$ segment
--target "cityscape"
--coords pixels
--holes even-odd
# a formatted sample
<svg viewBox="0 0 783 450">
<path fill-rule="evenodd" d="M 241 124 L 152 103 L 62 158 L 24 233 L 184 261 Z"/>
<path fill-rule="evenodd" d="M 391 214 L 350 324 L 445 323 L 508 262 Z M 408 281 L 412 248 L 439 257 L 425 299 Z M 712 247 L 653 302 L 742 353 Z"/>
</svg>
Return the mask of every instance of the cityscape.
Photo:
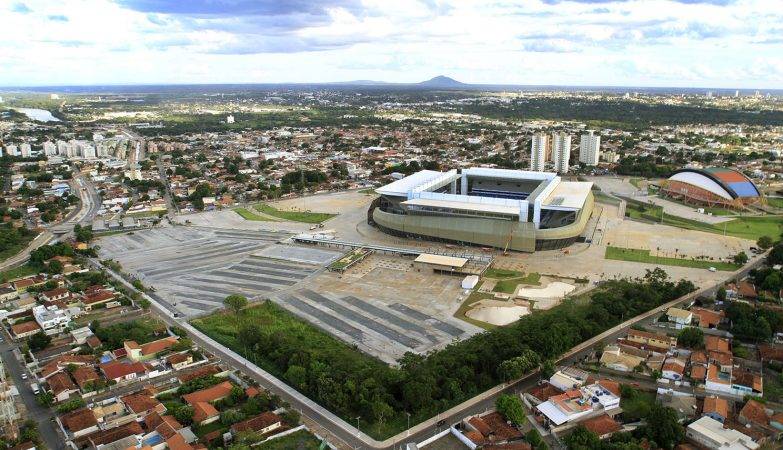
<svg viewBox="0 0 783 450">
<path fill-rule="evenodd" d="M 772 35 L 783 19 L 777 11 L 749 27 L 750 15 L 769 10 L 762 1 L 513 1 L 503 5 L 434 1 L 376 5 L 366 1 L 297 2 L 84 0 L 57 5 L 32 0 L 0 5 L 0 22 L 10 33 L 0 51 L 0 151 L 0 450 L 70 449 L 123 450 L 369 449 L 386 450 L 747 450 L 780 448 L 783 437 L 783 65 L 779 65 L 783 44 Z M 720 63 L 750 64 L 750 54 L 769 61 L 728 72 Z M 648 66 L 630 62 L 629 51 L 649 55 Z M 530 34 L 534 22 L 549 26 L 547 33 Z M 481 34 L 462 25 L 471 20 L 487 29 Z M 581 75 L 558 70 L 568 59 Z M 531 73 L 537 61 L 550 78 Z M 507 57 L 509 72 L 495 64 Z"/>
</svg>

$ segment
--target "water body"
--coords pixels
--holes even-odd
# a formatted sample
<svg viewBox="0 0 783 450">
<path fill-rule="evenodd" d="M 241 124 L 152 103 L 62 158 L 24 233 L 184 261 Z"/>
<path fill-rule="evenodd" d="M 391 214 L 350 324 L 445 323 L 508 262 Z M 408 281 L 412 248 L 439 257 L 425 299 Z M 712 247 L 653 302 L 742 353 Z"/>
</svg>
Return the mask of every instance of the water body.
<svg viewBox="0 0 783 450">
<path fill-rule="evenodd" d="M 53 116 L 51 112 L 47 110 L 38 109 L 30 108 L 15 108 L 15 110 L 24 114 L 30 119 L 42 122 L 56 122 L 61 120 L 54 116 Z"/>
</svg>

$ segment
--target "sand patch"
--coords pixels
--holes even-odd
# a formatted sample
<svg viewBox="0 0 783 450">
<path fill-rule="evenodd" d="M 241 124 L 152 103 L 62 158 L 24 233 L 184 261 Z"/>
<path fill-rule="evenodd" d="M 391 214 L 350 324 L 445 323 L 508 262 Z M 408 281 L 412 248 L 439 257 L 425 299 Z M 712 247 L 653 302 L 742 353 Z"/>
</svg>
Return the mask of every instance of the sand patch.
<svg viewBox="0 0 783 450">
<path fill-rule="evenodd" d="M 557 298 L 564 298 L 569 293 L 573 291 L 576 287 L 567 283 L 557 281 L 550 283 L 544 287 L 540 288 L 527 288 L 529 287 L 520 288 L 517 292 L 517 296 L 527 299 L 533 300 Z"/>
<path fill-rule="evenodd" d="M 527 307 L 511 304 L 507 306 L 481 305 L 481 301 L 477 306 L 466 312 L 465 315 L 472 319 L 500 326 L 509 324 L 519 320 L 521 316 L 527 315 L 530 311 Z"/>
</svg>

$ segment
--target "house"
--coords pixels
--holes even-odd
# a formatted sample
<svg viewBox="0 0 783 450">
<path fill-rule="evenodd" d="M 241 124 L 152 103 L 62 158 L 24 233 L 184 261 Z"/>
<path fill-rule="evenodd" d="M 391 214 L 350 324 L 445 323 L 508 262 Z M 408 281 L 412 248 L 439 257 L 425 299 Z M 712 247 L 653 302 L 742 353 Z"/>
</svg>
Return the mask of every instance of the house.
<svg viewBox="0 0 783 450">
<path fill-rule="evenodd" d="M 47 381 L 50 390 L 56 402 L 62 402 L 68 400 L 70 396 L 78 391 L 77 387 L 71 379 L 67 372 L 59 372 L 49 377 Z"/>
<path fill-rule="evenodd" d="M 621 425 L 611 417 L 605 414 L 601 414 L 601 415 L 587 419 L 581 423 L 586 429 L 596 434 L 601 440 L 609 437 L 614 433 L 621 429 Z"/>
<path fill-rule="evenodd" d="M 549 379 L 549 383 L 555 387 L 563 391 L 579 388 L 586 382 L 589 376 L 589 373 L 575 368 L 564 368 L 554 373 Z"/>
<path fill-rule="evenodd" d="M 85 295 L 82 299 L 82 304 L 87 312 L 92 310 L 92 309 L 111 301 L 116 298 L 116 293 L 112 291 L 108 290 L 101 289 L 101 290 L 94 291 L 91 293 L 85 293 Z"/>
<path fill-rule="evenodd" d="M 33 320 L 15 324 L 11 326 L 11 331 L 13 335 L 16 339 L 21 339 L 32 336 L 37 333 L 42 331 L 41 327 L 39 326 L 37 322 Z"/>
<path fill-rule="evenodd" d="M 724 428 L 722 423 L 707 416 L 705 416 L 690 424 L 686 429 L 686 438 L 699 445 L 714 450 L 754 450 L 760 446 L 748 436 L 736 430 Z"/>
<path fill-rule="evenodd" d="M 610 345 L 605 348 L 600 359 L 600 363 L 607 368 L 624 372 L 629 372 L 644 362 L 645 358 L 626 353 L 617 345 Z"/>
<path fill-rule="evenodd" d="M 122 402 L 130 412 L 141 418 L 154 411 L 160 414 L 165 413 L 166 407 L 145 390 L 144 391 L 127 395 L 120 398 Z"/>
<path fill-rule="evenodd" d="M 95 357 L 91 355 L 64 354 L 53 359 L 46 363 L 42 368 L 40 372 L 40 378 L 46 379 L 55 374 L 65 369 L 71 365 L 78 366 L 76 367 L 92 364 L 96 361 Z"/>
<path fill-rule="evenodd" d="M 668 357 L 663 365 L 661 371 L 663 379 L 664 378 L 676 381 L 682 380 L 685 372 L 686 361 L 680 357 Z"/>
<path fill-rule="evenodd" d="M 36 321 L 47 335 L 54 335 L 66 331 L 71 321 L 72 317 L 77 316 L 81 313 L 80 308 L 69 308 L 63 309 L 56 306 L 51 306 L 47 307 L 43 305 L 38 305 L 33 308 L 33 314 Z"/>
<path fill-rule="evenodd" d="M 166 358 L 166 362 L 175 370 L 179 370 L 193 363 L 193 358 L 191 354 L 187 353 L 177 353 L 170 356 Z"/>
<path fill-rule="evenodd" d="M 235 436 L 239 433 L 249 431 L 264 434 L 268 433 L 282 427 L 282 420 L 278 415 L 271 412 L 264 412 L 254 417 L 235 424 L 231 426 L 231 433 Z"/>
<path fill-rule="evenodd" d="M 74 380 L 82 392 L 87 392 L 95 390 L 101 377 L 93 366 L 85 366 L 87 365 L 76 368 L 71 374 Z"/>
<path fill-rule="evenodd" d="M 184 401 L 193 407 L 194 411 L 194 422 L 201 424 L 207 424 L 219 419 L 219 413 L 211 403 L 222 399 L 228 397 L 231 393 L 233 386 L 228 380 L 213 386 L 181 396 Z"/>
<path fill-rule="evenodd" d="M 0 284 L 0 303 L 3 303 L 9 301 L 18 297 L 18 293 L 16 289 L 9 283 Z"/>
<path fill-rule="evenodd" d="M 702 414 L 704 416 L 708 416 L 722 424 L 729 416 L 729 407 L 728 403 L 725 399 L 715 396 L 709 396 L 704 399 L 704 402 Z"/>
<path fill-rule="evenodd" d="M 651 347 L 657 349 L 667 350 L 676 346 L 676 338 L 674 337 L 638 330 L 630 329 L 626 339 L 631 342 L 640 344 L 646 347 Z"/>
<path fill-rule="evenodd" d="M 717 328 L 724 319 L 725 315 L 724 311 L 716 311 L 703 308 L 695 307 L 690 310 L 694 315 L 694 319 L 698 322 L 698 326 L 702 328 L 713 329 Z"/>
<path fill-rule="evenodd" d="M 97 449 L 130 437 L 137 443 L 144 432 L 139 423 L 135 421 L 131 421 L 122 425 L 88 435 L 85 439 Z"/>
<path fill-rule="evenodd" d="M 213 364 L 209 364 L 196 369 L 187 373 L 179 374 L 177 377 L 180 383 L 186 383 L 189 381 L 200 378 L 212 375 L 216 375 L 222 371 L 217 365 Z"/>
<path fill-rule="evenodd" d="M 667 310 L 667 317 L 669 322 L 675 324 L 677 329 L 680 329 L 691 324 L 693 317 L 693 313 L 690 311 L 678 308 L 672 307 Z"/>
<path fill-rule="evenodd" d="M 90 408 L 83 408 L 63 415 L 59 419 L 64 429 L 75 437 L 83 436 L 98 430 L 98 422 L 96 416 Z"/>
<path fill-rule="evenodd" d="M 129 381 L 141 378 L 147 375 L 147 367 L 145 364 L 138 362 L 127 363 L 118 361 L 112 361 L 98 366 L 108 380 L 111 380 L 116 382 Z"/>
<path fill-rule="evenodd" d="M 544 382 L 535 386 L 526 392 L 525 396 L 533 405 L 537 405 L 548 400 L 552 397 L 562 394 L 564 391 L 561 390 L 547 382 Z"/>
<path fill-rule="evenodd" d="M 753 423 L 764 426 L 770 425 L 770 421 L 771 409 L 770 412 L 760 402 L 750 399 L 743 407 L 738 415 L 738 421 L 744 425 L 751 423 Z"/>
<path fill-rule="evenodd" d="M 141 345 L 138 344 L 134 341 L 125 341 L 124 345 L 128 358 L 134 361 L 142 361 L 150 359 L 154 357 L 159 353 L 170 348 L 178 342 L 178 338 L 171 336 L 170 336 Z"/>
<path fill-rule="evenodd" d="M 737 284 L 737 296 L 742 299 L 754 300 L 758 298 L 758 294 L 755 285 L 747 281 L 742 281 Z"/>
<path fill-rule="evenodd" d="M 568 422 L 575 422 L 594 412 L 611 410 L 619 407 L 620 398 L 598 382 L 578 389 L 571 389 L 546 401 L 535 407 L 547 420 L 552 425 L 559 426 Z"/>
<path fill-rule="evenodd" d="M 658 396 L 658 400 L 663 406 L 671 408 L 676 412 L 679 420 L 681 422 L 695 418 L 698 409 L 696 396 L 690 395 L 682 395 L 678 392 L 670 391 L 668 392 L 660 393 Z"/>
<path fill-rule="evenodd" d="M 70 297 L 70 291 L 66 288 L 60 287 L 52 290 L 45 291 L 40 294 L 39 298 L 44 301 L 52 302 L 66 299 L 66 298 Z"/>
</svg>

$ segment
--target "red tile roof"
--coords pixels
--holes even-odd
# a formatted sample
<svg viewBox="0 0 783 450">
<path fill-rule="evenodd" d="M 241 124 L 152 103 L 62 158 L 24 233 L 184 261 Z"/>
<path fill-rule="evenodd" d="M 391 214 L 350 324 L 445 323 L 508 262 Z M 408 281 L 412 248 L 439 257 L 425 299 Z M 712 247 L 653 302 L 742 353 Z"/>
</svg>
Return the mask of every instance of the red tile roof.
<svg viewBox="0 0 783 450">
<path fill-rule="evenodd" d="M 259 431 L 278 423 L 282 423 L 282 419 L 278 415 L 271 412 L 264 412 L 254 417 L 237 423 L 231 426 L 232 432 L 236 433 L 248 431 Z"/>
<path fill-rule="evenodd" d="M 582 424 L 590 431 L 591 431 L 600 437 L 609 434 L 619 431 L 621 427 L 619 423 L 607 415 L 603 413 L 602 415 L 585 420 Z"/>
<path fill-rule="evenodd" d="M 170 450 L 193 450 L 193 447 L 185 441 L 181 434 L 176 434 L 166 440 L 166 443 L 169 449 Z"/>
<path fill-rule="evenodd" d="M 17 324 L 11 326 L 12 331 L 15 336 L 19 336 L 28 333 L 40 331 L 41 329 L 37 322 L 33 320 L 34 321 L 29 321 Z"/>
<path fill-rule="evenodd" d="M 98 424 L 97 418 L 91 409 L 87 408 L 83 408 L 63 415 L 60 419 L 64 427 L 71 432 L 76 432 L 87 429 Z"/>
<path fill-rule="evenodd" d="M 207 402 L 196 402 L 191 404 L 194 410 L 194 414 L 193 416 L 194 422 L 199 423 L 205 420 L 220 414 L 214 406 Z"/>
<path fill-rule="evenodd" d="M 156 408 L 161 404 L 157 399 L 146 393 L 135 393 L 121 397 L 121 399 L 131 412 L 138 414 L 145 413 Z"/>
<path fill-rule="evenodd" d="M 147 372 L 146 366 L 142 363 L 138 362 L 128 363 L 124 363 L 117 361 L 113 361 L 108 363 L 102 364 L 99 366 L 108 379 L 115 380 L 126 376 L 133 373 L 142 374 Z"/>
<path fill-rule="evenodd" d="M 727 353 L 731 353 L 730 346 L 730 342 L 726 339 L 711 335 L 707 335 L 709 336 L 705 336 L 705 347 L 708 352 L 711 351 Z"/>
<path fill-rule="evenodd" d="M 739 413 L 739 416 L 751 422 L 763 425 L 769 425 L 769 418 L 763 405 L 755 400 L 749 400 Z"/>
<path fill-rule="evenodd" d="M 99 445 L 103 445 L 112 443 L 130 436 L 138 435 L 142 435 L 144 432 L 139 423 L 135 421 L 133 421 L 120 426 L 106 430 L 102 430 L 91 434 L 88 437 L 95 447 Z"/>
<path fill-rule="evenodd" d="M 76 390 L 76 386 L 73 382 L 68 374 L 64 372 L 60 372 L 50 377 L 47 381 L 52 392 L 56 396 L 63 392 L 67 391 Z"/>
<path fill-rule="evenodd" d="M 528 392 L 528 394 L 541 401 L 544 402 L 548 400 L 552 397 L 559 395 L 563 393 L 563 391 L 547 382 L 546 382 L 531 388 Z"/>
<path fill-rule="evenodd" d="M 728 414 L 728 403 L 725 399 L 715 396 L 711 396 L 704 399 L 703 412 L 704 414 L 715 413 L 719 414 L 721 417 L 725 418 L 729 417 Z"/>
<path fill-rule="evenodd" d="M 490 427 L 479 417 L 473 417 L 467 422 L 472 426 L 480 433 L 485 437 L 490 435 L 492 431 Z"/>
<path fill-rule="evenodd" d="M 178 378 L 181 383 L 185 383 L 192 380 L 220 373 L 220 369 L 214 364 L 210 364 L 199 368 L 191 372 L 184 374 L 179 375 Z"/>
<path fill-rule="evenodd" d="M 199 402 L 212 402 L 227 397 L 230 393 L 233 386 L 229 381 L 223 381 L 217 385 L 184 395 L 182 397 L 185 402 L 192 404 Z"/>
</svg>

